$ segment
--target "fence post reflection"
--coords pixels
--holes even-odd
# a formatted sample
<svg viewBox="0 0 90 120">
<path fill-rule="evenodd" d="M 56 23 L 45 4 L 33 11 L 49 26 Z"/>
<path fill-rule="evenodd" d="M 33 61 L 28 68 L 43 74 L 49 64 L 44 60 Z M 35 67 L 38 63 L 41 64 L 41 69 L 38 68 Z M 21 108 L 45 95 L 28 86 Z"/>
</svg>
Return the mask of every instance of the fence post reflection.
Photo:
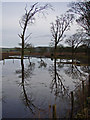
<svg viewBox="0 0 90 120">
<path fill-rule="evenodd" d="M 71 114 L 70 118 L 73 119 L 73 115 L 74 105 L 74 99 L 73 90 L 71 93 Z"/>
<path fill-rule="evenodd" d="M 53 118 L 57 118 L 56 113 L 56 105 L 53 105 Z"/>
</svg>

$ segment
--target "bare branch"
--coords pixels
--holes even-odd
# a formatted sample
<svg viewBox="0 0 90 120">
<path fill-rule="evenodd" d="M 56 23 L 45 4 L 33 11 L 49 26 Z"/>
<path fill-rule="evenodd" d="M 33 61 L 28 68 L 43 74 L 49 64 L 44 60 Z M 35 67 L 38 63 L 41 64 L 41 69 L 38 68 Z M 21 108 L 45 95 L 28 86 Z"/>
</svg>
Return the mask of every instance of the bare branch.
<svg viewBox="0 0 90 120">
<path fill-rule="evenodd" d="M 23 29 L 22 24 L 21 26 L 21 21 L 19 21 L 19 24 L 22 29 Z"/>
<path fill-rule="evenodd" d="M 63 40 L 64 39 L 62 39 L 66 30 L 68 30 L 68 28 L 69 28 L 71 23 L 72 23 L 74 16 L 71 14 L 65 13 L 65 14 L 60 16 L 59 18 L 57 15 L 55 23 L 51 23 L 51 33 L 54 40 L 55 45 L 57 46 L 57 44 Z"/>
<path fill-rule="evenodd" d="M 25 41 L 29 38 L 32 33 L 30 33 L 30 34 L 26 36 Z"/>
<path fill-rule="evenodd" d="M 79 16 L 78 17 L 78 19 L 76 16 L 76 21 L 81 27 L 85 29 L 87 34 L 90 36 L 90 1 L 88 0 L 83 1 L 85 0 L 77 2 L 72 2 L 70 5 L 69 13 L 70 12 L 71 12 Z"/>
<path fill-rule="evenodd" d="M 86 33 L 82 31 L 78 31 L 77 29 L 77 33 L 74 34 L 67 39 L 66 38 L 66 42 L 71 48 L 72 46 L 73 51 L 75 52 L 77 48 L 81 45 L 82 45 L 86 38 Z"/>
<path fill-rule="evenodd" d="M 18 34 L 19 37 L 22 38 L 22 34 Z"/>
<path fill-rule="evenodd" d="M 26 3 L 25 12 L 27 15 L 27 5 Z"/>
<path fill-rule="evenodd" d="M 24 48 L 26 43 L 25 43 L 28 38 L 29 38 L 31 34 L 30 33 L 27 37 L 26 35 L 26 39 L 25 36 L 28 25 L 34 23 L 35 19 L 35 15 L 39 13 L 44 13 L 42 12 L 48 8 L 49 8 L 51 7 L 47 4 L 42 6 L 41 7 L 38 3 L 39 2 L 34 3 L 28 11 L 27 6 L 26 4 L 25 10 L 25 14 L 24 14 L 19 22 L 20 26 L 22 29 L 23 30 L 21 35 L 18 36 L 22 39 L 22 59 L 24 55 Z"/>
</svg>

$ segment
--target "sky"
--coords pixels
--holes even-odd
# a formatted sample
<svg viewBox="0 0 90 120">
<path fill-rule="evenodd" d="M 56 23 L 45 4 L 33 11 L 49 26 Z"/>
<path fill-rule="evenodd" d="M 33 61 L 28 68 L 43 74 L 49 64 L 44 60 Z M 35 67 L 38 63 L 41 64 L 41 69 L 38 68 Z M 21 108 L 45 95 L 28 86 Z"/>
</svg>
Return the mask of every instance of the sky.
<svg viewBox="0 0 90 120">
<path fill-rule="evenodd" d="M 20 46 L 18 45 L 21 41 L 19 37 L 18 38 L 18 34 L 22 33 L 21 32 L 21 27 L 20 29 L 19 21 L 22 16 L 25 12 L 24 9 L 27 3 L 28 9 L 33 3 L 31 2 L 2 2 L 2 28 L 0 28 L 1 31 L 2 29 L 2 46 L 0 43 L 0 46 L 5 47 L 16 47 Z M 58 16 L 59 16 L 67 11 L 70 8 L 67 5 L 70 3 L 68 2 L 48 2 L 53 6 L 54 10 L 55 11 L 49 10 L 48 11 L 48 15 L 46 15 L 46 18 L 41 15 L 37 16 L 36 15 L 36 20 L 34 24 L 33 25 L 29 25 L 28 28 L 26 35 L 27 34 L 32 33 L 29 43 L 30 43 L 35 46 L 49 46 L 49 45 L 51 41 L 52 36 L 51 35 L 50 28 L 51 24 L 50 23 L 55 21 L 57 15 Z M 66 32 L 67 37 L 68 36 L 71 35 L 76 32 L 77 27 L 78 27 L 76 23 L 74 23 L 71 28 L 71 30 Z M 45 2 L 41 3 L 39 4 L 45 4 Z M 65 43 L 61 43 L 64 45 L 65 45 Z M 1 23 L 0 25 L 1 27 Z"/>
</svg>

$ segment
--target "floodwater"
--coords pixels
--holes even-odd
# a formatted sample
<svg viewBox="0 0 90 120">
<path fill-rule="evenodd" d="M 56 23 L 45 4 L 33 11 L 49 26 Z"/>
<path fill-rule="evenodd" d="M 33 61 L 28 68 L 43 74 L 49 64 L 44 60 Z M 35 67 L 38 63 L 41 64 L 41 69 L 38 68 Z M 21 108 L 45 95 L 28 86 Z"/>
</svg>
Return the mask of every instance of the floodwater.
<svg viewBox="0 0 90 120">
<path fill-rule="evenodd" d="M 62 118 L 66 117 L 67 118 L 68 118 L 70 111 L 71 107 L 70 96 L 70 92 L 74 90 L 80 83 L 81 85 L 81 80 L 86 80 L 86 79 L 88 75 L 87 70 L 87 66 L 78 66 L 70 64 L 66 64 L 60 63 L 61 61 L 60 59 L 56 60 L 52 60 L 48 58 L 31 58 L 29 62 L 28 58 L 23 60 L 24 68 L 22 68 L 20 59 L 9 59 L 2 61 L 0 61 L 0 63 L 2 66 L 2 117 L 5 118 L 51 118 L 53 113 L 53 105 L 56 105 L 56 113 L 57 117 Z M 61 60 L 64 61 L 65 63 L 65 60 Z"/>
</svg>

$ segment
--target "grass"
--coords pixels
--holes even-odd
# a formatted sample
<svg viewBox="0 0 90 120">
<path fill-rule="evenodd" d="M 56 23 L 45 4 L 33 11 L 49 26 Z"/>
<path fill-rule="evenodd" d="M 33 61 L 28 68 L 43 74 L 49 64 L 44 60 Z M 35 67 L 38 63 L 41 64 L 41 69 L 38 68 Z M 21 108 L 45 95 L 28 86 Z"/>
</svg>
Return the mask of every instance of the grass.
<svg viewBox="0 0 90 120">
<path fill-rule="evenodd" d="M 81 119 L 87 119 L 85 118 L 89 119 L 90 117 L 90 113 L 89 115 L 90 109 L 90 97 L 88 97 L 88 91 L 89 93 L 88 89 L 88 85 L 86 84 L 84 88 L 84 93 L 83 95 L 83 91 L 80 86 L 77 91 L 75 93 L 75 97 L 76 97 L 74 105 L 76 108 L 76 112 L 74 116 L 74 118 Z M 89 85 L 89 87 L 90 87 L 90 86 Z"/>
</svg>

